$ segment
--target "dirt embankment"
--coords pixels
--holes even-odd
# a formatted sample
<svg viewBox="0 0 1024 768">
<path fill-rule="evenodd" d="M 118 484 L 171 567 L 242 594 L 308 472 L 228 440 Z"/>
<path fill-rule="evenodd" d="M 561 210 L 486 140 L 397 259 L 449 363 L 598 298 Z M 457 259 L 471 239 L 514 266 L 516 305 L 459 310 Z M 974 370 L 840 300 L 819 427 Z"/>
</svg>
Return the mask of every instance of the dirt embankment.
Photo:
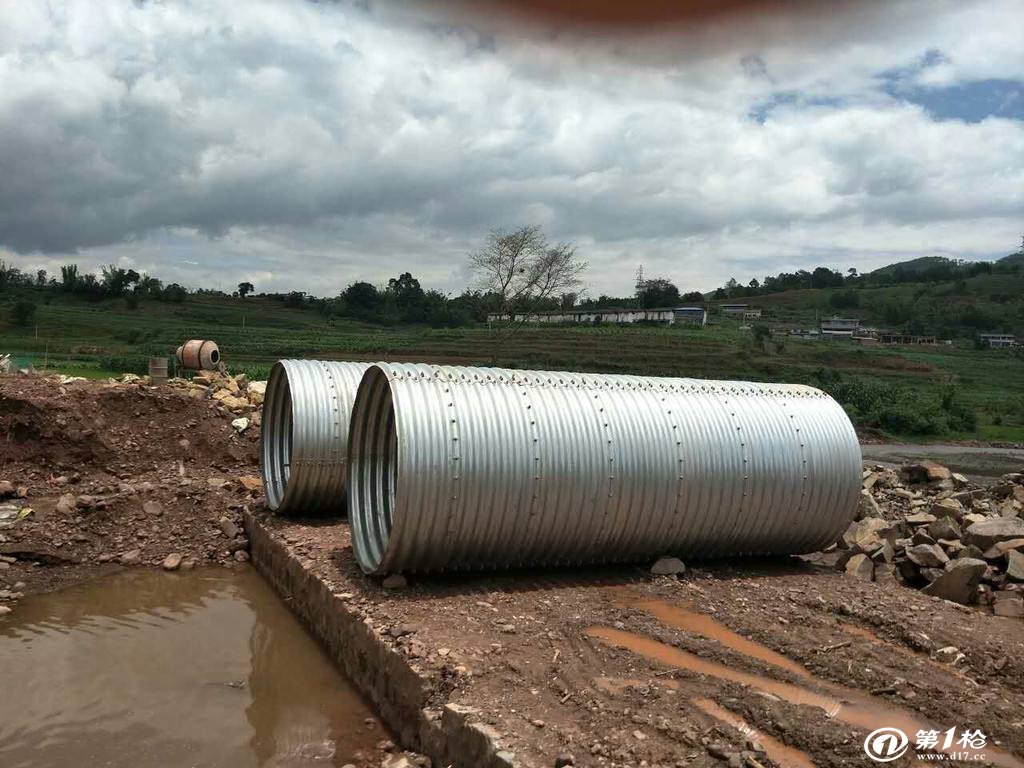
<svg viewBox="0 0 1024 768">
<path fill-rule="evenodd" d="M 258 425 L 250 423 L 242 432 L 232 423 L 238 416 L 215 400 L 175 387 L 148 388 L 135 381 L 114 384 L 77 381 L 64 384 L 53 378 L 10 376 L 0 378 L 0 598 L 7 607 L 20 595 L 46 590 L 124 566 L 161 564 L 171 554 L 180 556 L 180 567 L 245 559 L 246 543 L 240 528 L 241 508 L 256 501 L 260 492 L 257 465 Z"/>
</svg>

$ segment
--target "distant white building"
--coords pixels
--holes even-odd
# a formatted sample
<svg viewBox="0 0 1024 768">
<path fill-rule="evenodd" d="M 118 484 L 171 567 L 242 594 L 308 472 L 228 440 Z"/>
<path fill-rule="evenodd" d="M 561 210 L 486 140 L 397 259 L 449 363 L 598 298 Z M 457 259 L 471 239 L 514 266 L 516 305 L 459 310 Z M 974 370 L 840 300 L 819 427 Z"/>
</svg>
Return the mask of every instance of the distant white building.
<svg viewBox="0 0 1024 768">
<path fill-rule="evenodd" d="M 670 325 L 678 323 L 697 325 L 703 327 L 707 322 L 707 311 L 702 307 L 676 307 L 672 308 L 637 309 L 616 308 L 608 309 L 580 309 L 522 314 L 517 314 L 512 319 L 517 322 L 545 324 L 586 323 L 597 323 L 630 324 L 640 322 L 652 322 Z M 507 314 L 497 313 L 488 313 L 488 322 L 504 322 L 510 319 Z"/>
<path fill-rule="evenodd" d="M 860 330 L 860 320 L 855 318 L 845 318 L 833 317 L 826 320 L 822 320 L 820 324 L 820 331 L 822 336 L 841 337 L 852 337 L 856 331 Z"/>
<path fill-rule="evenodd" d="M 989 333 L 987 334 L 980 334 L 980 338 L 983 344 L 991 348 L 1009 348 L 1015 346 L 1017 342 L 1015 335 L 1011 334 L 995 333 Z"/>
</svg>

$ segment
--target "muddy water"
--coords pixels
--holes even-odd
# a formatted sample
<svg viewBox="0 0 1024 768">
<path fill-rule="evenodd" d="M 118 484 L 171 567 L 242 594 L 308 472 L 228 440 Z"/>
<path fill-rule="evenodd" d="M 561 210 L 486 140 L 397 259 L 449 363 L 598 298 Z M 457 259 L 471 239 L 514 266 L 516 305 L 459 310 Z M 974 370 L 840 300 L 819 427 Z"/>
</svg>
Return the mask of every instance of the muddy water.
<svg viewBox="0 0 1024 768">
<path fill-rule="evenodd" d="M 344 766 L 358 749 L 370 754 L 375 743 L 386 736 L 370 710 L 280 600 L 251 568 L 172 574 L 146 570 L 114 576 L 52 594 L 25 599 L 0 624 L 0 766 L 102 766 L 141 768 L 148 766 Z"/>
<path fill-rule="evenodd" d="M 774 666 L 787 670 L 800 677 L 809 679 L 811 675 L 805 668 L 783 655 L 736 633 L 709 615 L 695 611 L 683 605 L 675 605 L 659 600 L 639 600 L 633 604 L 637 609 L 647 612 L 663 624 L 711 639 L 746 656 L 758 659 Z"/>
</svg>

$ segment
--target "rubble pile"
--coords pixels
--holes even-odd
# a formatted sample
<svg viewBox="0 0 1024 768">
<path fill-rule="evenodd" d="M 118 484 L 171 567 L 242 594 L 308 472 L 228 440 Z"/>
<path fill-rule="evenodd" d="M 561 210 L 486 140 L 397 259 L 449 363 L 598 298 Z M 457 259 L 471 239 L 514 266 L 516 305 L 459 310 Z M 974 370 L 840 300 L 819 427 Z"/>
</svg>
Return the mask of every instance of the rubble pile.
<svg viewBox="0 0 1024 768">
<path fill-rule="evenodd" d="M 267 381 L 250 381 L 245 374 L 232 375 L 216 371 L 200 371 L 190 379 L 176 377 L 167 380 L 167 386 L 185 391 L 190 397 L 200 400 L 210 399 L 216 402 L 223 412 L 239 417 L 232 421 L 232 425 L 240 432 L 244 431 L 250 426 L 260 426 L 261 409 L 267 386 Z M 127 374 L 111 382 L 116 385 L 133 384 L 144 386 L 149 384 L 149 378 L 132 374 Z"/>
<path fill-rule="evenodd" d="M 213 564 L 224 565 L 248 559 L 248 539 L 240 524 L 244 510 L 262 499 L 262 482 L 258 475 L 259 413 L 264 383 L 216 374 L 191 381 L 177 380 L 170 386 L 150 386 L 146 378 L 134 376 L 103 382 L 79 380 L 70 377 L 0 376 L 0 430 L 5 436 L 0 465 L 0 614 L 10 612 L 21 595 L 47 591 L 120 566 L 151 566 L 173 571 Z"/>
<path fill-rule="evenodd" d="M 844 571 L 854 578 L 921 589 L 926 594 L 965 605 L 972 604 L 991 609 L 997 616 L 1024 617 L 1024 471 L 1004 475 L 994 484 L 984 488 L 939 464 L 922 462 L 891 469 L 878 465 L 864 467 L 861 497 L 857 518 L 833 547 L 810 557 L 811 561 Z"/>
</svg>

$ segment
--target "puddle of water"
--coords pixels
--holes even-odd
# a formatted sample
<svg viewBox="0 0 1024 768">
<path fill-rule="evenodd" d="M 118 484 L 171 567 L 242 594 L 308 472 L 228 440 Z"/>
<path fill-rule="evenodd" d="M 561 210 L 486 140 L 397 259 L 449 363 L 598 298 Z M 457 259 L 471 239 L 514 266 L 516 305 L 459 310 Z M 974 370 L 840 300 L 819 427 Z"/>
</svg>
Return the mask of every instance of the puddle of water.
<svg viewBox="0 0 1024 768">
<path fill-rule="evenodd" d="M 811 675 L 804 667 L 783 655 L 737 633 L 707 614 L 698 612 L 681 605 L 675 605 L 656 599 L 643 599 L 638 602 L 632 602 L 632 606 L 651 615 L 666 625 L 710 639 L 739 653 L 788 671 L 801 678 L 810 679 Z"/>
<path fill-rule="evenodd" d="M 822 682 L 834 691 L 841 692 L 843 698 L 822 694 L 800 686 L 737 670 L 647 637 L 607 627 L 591 627 L 586 634 L 610 646 L 627 650 L 663 664 L 739 684 L 774 695 L 792 704 L 816 707 L 824 711 L 827 716 L 870 732 L 881 727 L 898 728 L 912 737 L 919 730 L 945 730 L 906 710 L 888 705 L 869 695 Z M 1024 764 L 1008 753 L 989 746 L 982 750 L 960 750 L 960 754 L 983 755 L 987 761 L 1006 768 L 1024 768 Z"/>
<path fill-rule="evenodd" d="M 387 736 L 369 708 L 275 594 L 251 568 L 171 574 L 139 570 L 21 601 L 14 613 L 0 620 L 0 662 L 4 692 L 0 699 L 0 765 L 7 767 L 96 765 L 131 768 L 150 766 L 344 766 L 358 749 L 371 754 L 377 741 Z M 377 725 L 369 729 L 363 721 L 372 717 Z"/>
<path fill-rule="evenodd" d="M 769 735 L 761 732 L 751 726 L 742 718 L 708 699 L 700 698 L 691 700 L 693 704 L 710 716 L 734 728 L 747 738 L 760 745 L 771 760 L 781 768 L 815 768 L 814 763 L 808 755 L 799 749 L 789 746 Z"/>
<path fill-rule="evenodd" d="M 710 639 L 739 653 L 788 671 L 801 678 L 815 681 L 828 688 L 841 690 L 835 684 L 815 677 L 803 666 L 780 653 L 738 634 L 708 614 L 701 613 L 686 605 L 675 605 L 661 600 L 644 598 L 629 604 L 658 619 L 662 624 Z M 900 654 L 917 663 L 925 663 L 945 673 L 975 683 L 959 670 L 932 660 L 901 646 L 888 642 L 869 630 L 846 622 L 840 622 L 839 626 L 846 632 Z"/>
</svg>

